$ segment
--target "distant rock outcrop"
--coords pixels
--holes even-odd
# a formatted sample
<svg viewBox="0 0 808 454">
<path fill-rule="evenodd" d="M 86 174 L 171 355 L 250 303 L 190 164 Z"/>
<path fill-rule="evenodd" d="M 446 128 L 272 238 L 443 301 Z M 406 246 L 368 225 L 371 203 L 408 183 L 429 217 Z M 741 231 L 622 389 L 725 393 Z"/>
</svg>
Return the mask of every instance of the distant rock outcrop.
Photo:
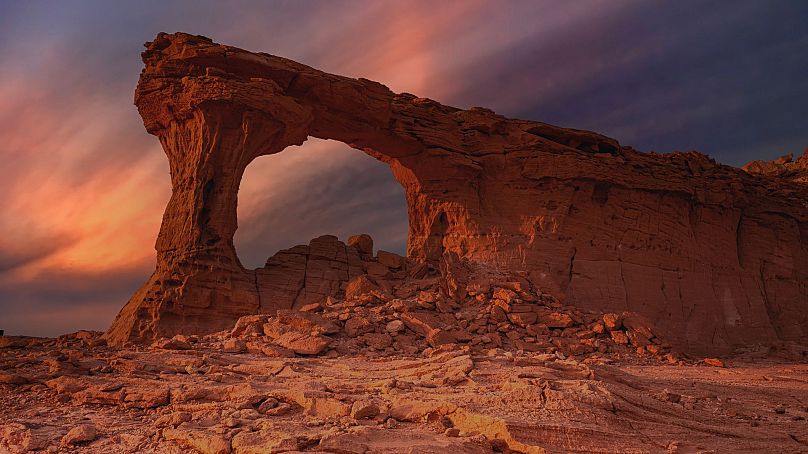
<svg viewBox="0 0 808 454">
<path fill-rule="evenodd" d="M 772 161 L 766 161 L 758 160 L 750 162 L 743 167 L 744 170 L 751 174 L 777 177 L 800 183 L 808 183 L 808 147 L 803 154 L 795 160 L 793 154 L 789 154 Z"/>
<path fill-rule="evenodd" d="M 523 274 L 533 286 L 586 310 L 641 313 L 667 341 L 685 352 L 720 353 L 742 345 L 806 339 L 808 325 L 808 188 L 792 180 L 747 168 L 752 173 L 719 164 L 696 152 L 664 154 L 641 153 L 596 133 L 507 118 L 483 108 L 461 110 L 408 94 L 396 94 L 377 82 L 331 75 L 283 58 L 221 45 L 201 36 L 160 34 L 147 47 L 135 101 L 148 132 L 158 136 L 169 159 L 173 191 L 156 245 L 158 262 L 153 276 L 124 307 L 106 335 L 111 342 L 148 339 L 183 332 L 205 333 L 230 327 L 239 316 L 295 307 L 344 291 L 343 283 L 357 274 L 383 272 L 381 258 L 362 261 L 367 242 L 355 240 L 350 248 L 328 236 L 278 254 L 257 271 L 243 269 L 233 247 L 238 186 L 246 166 L 258 156 L 276 153 L 312 137 L 342 141 L 388 164 L 406 192 L 409 216 L 408 263 L 438 263 L 444 256 Z M 461 300 L 466 294 L 449 284 L 446 291 Z"/>
</svg>

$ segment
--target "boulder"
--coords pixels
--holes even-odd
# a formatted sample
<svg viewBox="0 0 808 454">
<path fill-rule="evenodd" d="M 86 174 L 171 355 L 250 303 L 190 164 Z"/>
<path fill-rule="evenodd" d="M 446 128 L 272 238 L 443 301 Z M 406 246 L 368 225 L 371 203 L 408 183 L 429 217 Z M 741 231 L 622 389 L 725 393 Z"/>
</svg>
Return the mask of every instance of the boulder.
<svg viewBox="0 0 808 454">
<path fill-rule="evenodd" d="M 361 419 L 374 418 L 380 414 L 380 410 L 377 404 L 371 401 L 365 400 L 361 400 L 353 403 L 351 409 L 351 417 L 358 420 Z"/>
<path fill-rule="evenodd" d="M 95 440 L 97 436 L 97 431 L 95 426 L 91 424 L 82 424 L 73 428 L 64 435 L 61 440 L 61 446 L 66 447 L 89 442 Z"/>
<path fill-rule="evenodd" d="M 382 250 L 377 251 L 377 259 L 379 263 L 391 269 L 398 269 L 403 267 L 405 263 L 406 259 L 400 255 L 390 252 Z"/>
<path fill-rule="evenodd" d="M 538 322 L 545 325 L 550 328 L 567 328 L 573 326 L 575 323 L 571 316 L 569 314 L 558 312 L 550 312 L 552 313 L 542 314 L 538 317 Z"/>
<path fill-rule="evenodd" d="M 275 344 L 288 349 L 298 354 L 305 355 L 316 355 L 321 353 L 330 346 L 331 340 L 325 336 L 308 333 L 304 333 L 296 331 L 289 331 L 274 339 Z"/>
<path fill-rule="evenodd" d="M 373 255 L 373 240 L 370 235 L 364 234 L 360 234 L 349 237 L 347 241 L 346 245 L 355 249 L 362 254 L 369 255 Z"/>
<path fill-rule="evenodd" d="M 380 287 L 366 276 L 364 275 L 359 275 L 348 282 L 345 289 L 345 300 L 357 299 L 364 295 L 368 295 L 380 291 Z"/>
<path fill-rule="evenodd" d="M 458 340 L 448 331 L 436 328 L 431 330 L 427 334 L 426 339 L 430 346 L 437 347 L 448 344 L 454 343 Z"/>
<path fill-rule="evenodd" d="M 223 344 L 223 351 L 229 353 L 241 353 L 246 351 L 246 344 L 243 340 L 235 338 L 237 339 L 226 339 Z"/>
</svg>

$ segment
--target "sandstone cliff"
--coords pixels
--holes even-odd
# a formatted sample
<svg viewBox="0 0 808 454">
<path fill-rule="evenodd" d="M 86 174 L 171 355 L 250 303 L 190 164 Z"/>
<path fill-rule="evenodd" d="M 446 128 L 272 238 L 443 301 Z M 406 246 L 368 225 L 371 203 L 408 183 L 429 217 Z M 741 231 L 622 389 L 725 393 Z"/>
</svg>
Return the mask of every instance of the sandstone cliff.
<svg viewBox="0 0 808 454">
<path fill-rule="evenodd" d="M 277 153 L 310 137 L 339 140 L 388 164 L 406 192 L 409 216 L 408 259 L 436 264 L 447 252 L 477 264 L 523 273 L 532 285 L 581 308 L 614 312 L 640 312 L 676 347 L 694 353 L 721 353 L 743 345 L 805 339 L 808 329 L 808 188 L 796 182 L 763 172 L 755 175 L 719 164 L 699 153 L 643 154 L 599 134 L 503 117 L 487 109 L 460 110 L 408 94 L 396 94 L 377 82 L 331 75 L 283 58 L 220 45 L 200 36 L 159 34 L 143 54 L 144 69 L 134 98 L 147 130 L 159 138 L 169 159 L 173 191 L 156 244 L 158 263 L 154 274 L 124 307 L 106 336 L 115 343 L 185 332 L 209 332 L 229 327 L 238 316 L 301 305 L 300 294 L 283 296 L 284 288 L 262 297 L 273 286 L 266 279 L 279 269 L 244 270 L 233 248 L 238 186 L 246 166 L 258 156 Z M 341 291 L 353 272 L 368 272 L 356 250 L 349 248 L 322 255 L 315 243 L 276 262 L 292 270 L 289 279 L 305 279 L 306 294 L 323 295 Z M 300 263 L 317 256 L 325 279 L 309 283 L 309 275 L 300 276 Z"/>
</svg>

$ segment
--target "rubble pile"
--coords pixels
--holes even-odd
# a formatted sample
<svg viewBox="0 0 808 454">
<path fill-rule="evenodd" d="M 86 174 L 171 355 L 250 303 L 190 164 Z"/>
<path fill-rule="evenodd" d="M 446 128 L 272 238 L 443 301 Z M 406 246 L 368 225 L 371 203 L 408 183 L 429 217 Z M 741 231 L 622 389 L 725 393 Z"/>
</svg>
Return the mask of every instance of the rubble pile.
<svg viewBox="0 0 808 454">
<path fill-rule="evenodd" d="M 243 316 L 223 341 L 223 348 L 233 351 L 261 352 L 269 356 L 320 355 L 360 355 L 378 356 L 416 355 L 449 345 L 467 346 L 476 351 L 498 348 L 505 350 L 549 353 L 580 358 L 614 353 L 619 355 L 634 354 L 674 362 L 680 360 L 663 341 L 654 335 L 648 323 L 638 314 L 626 312 L 620 314 L 586 311 L 562 304 L 554 297 L 532 287 L 526 279 L 464 262 L 449 254 L 441 261 L 441 268 L 453 267 L 444 271 L 423 263 L 415 263 L 390 252 L 380 251 L 375 258 L 362 253 L 366 273 L 353 277 L 335 297 L 327 296 L 318 301 L 301 306 L 296 310 L 279 310 L 272 314 Z M 216 333 L 207 339 L 223 338 L 223 333 Z M 461 283 L 450 276 L 464 276 Z M 454 282 L 454 289 L 449 289 L 448 282 Z"/>
</svg>

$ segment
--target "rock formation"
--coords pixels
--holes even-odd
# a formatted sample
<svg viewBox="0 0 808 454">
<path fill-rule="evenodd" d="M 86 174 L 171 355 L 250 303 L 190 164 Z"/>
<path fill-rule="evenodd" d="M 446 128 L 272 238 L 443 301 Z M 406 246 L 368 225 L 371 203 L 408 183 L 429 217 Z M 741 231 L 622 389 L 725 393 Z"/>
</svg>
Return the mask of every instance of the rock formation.
<svg viewBox="0 0 808 454">
<path fill-rule="evenodd" d="M 763 161 L 759 160 L 751 162 L 742 167 L 744 170 L 752 174 L 777 177 L 800 183 L 808 183 L 808 147 L 803 154 L 795 160 L 792 154 L 788 154 L 772 161 Z"/>
<path fill-rule="evenodd" d="M 157 241 L 157 268 L 149 280 L 124 307 L 106 335 L 114 343 L 187 333 L 206 333 L 230 327 L 239 316 L 295 307 L 345 291 L 345 282 L 385 259 L 369 257 L 361 241 L 348 248 L 330 237 L 279 253 L 262 270 L 245 270 L 233 248 L 239 182 L 247 165 L 258 156 L 281 152 L 288 146 L 301 144 L 310 136 L 341 141 L 388 164 L 406 192 L 409 217 L 408 270 L 423 262 L 444 270 L 443 257 L 521 273 L 530 285 L 583 309 L 643 314 L 662 337 L 679 349 L 695 353 L 725 352 L 742 345 L 804 339 L 808 331 L 808 190 L 804 185 L 762 172 L 759 176 L 719 164 L 696 152 L 664 154 L 641 153 L 599 134 L 504 117 L 484 108 L 461 110 L 408 94 L 396 94 L 377 82 L 331 75 L 283 58 L 220 45 L 202 36 L 159 34 L 147 47 L 135 101 L 148 132 L 158 137 L 169 159 L 173 191 Z M 447 291 L 460 300 L 466 297 L 462 285 L 447 285 Z"/>
</svg>

